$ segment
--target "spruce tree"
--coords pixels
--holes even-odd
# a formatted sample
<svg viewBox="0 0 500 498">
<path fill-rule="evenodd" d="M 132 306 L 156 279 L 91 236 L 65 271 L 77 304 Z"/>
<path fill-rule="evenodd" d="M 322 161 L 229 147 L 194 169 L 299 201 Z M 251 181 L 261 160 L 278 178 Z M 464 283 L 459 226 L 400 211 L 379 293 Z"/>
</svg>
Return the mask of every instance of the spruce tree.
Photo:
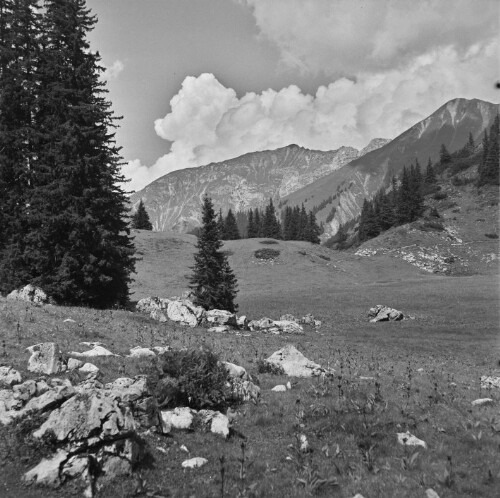
<svg viewBox="0 0 500 498">
<path fill-rule="evenodd" d="M 499 170 L 500 166 L 499 161 L 499 145 L 500 123 L 499 115 L 497 115 L 492 125 L 491 124 L 489 136 L 485 130 L 485 137 L 483 143 L 483 151 L 482 160 L 479 169 L 479 185 L 490 184 L 499 185 Z"/>
<path fill-rule="evenodd" d="M 254 214 L 252 209 L 250 209 L 248 213 L 247 237 L 248 238 L 255 238 L 256 236 L 256 231 L 254 219 Z"/>
<path fill-rule="evenodd" d="M 429 157 L 424 179 L 425 184 L 431 185 L 436 183 L 436 177 L 435 173 L 430 157 Z"/>
<path fill-rule="evenodd" d="M 306 240 L 314 244 L 319 244 L 320 240 L 319 236 L 321 232 L 320 228 L 317 223 L 313 212 L 309 211 L 308 217 L 307 230 L 306 229 L 307 238 Z"/>
<path fill-rule="evenodd" d="M 147 230 L 152 230 L 153 228 L 148 214 L 145 207 L 143 202 L 141 198 L 136 212 L 132 218 L 132 228 L 136 229 Z"/>
<path fill-rule="evenodd" d="M 440 150 L 440 163 L 443 165 L 447 164 L 451 162 L 451 155 L 444 144 L 442 144 Z"/>
<path fill-rule="evenodd" d="M 276 217 L 276 212 L 272 200 L 270 198 L 269 203 L 266 207 L 263 221 L 262 226 L 262 235 L 260 236 L 278 239 L 281 238 L 281 228 L 279 222 Z"/>
<path fill-rule="evenodd" d="M 220 208 L 217 219 L 217 226 L 219 231 L 219 235 L 220 239 L 224 240 L 226 239 L 225 226 L 224 219 L 222 211 L 222 208 Z"/>
<path fill-rule="evenodd" d="M 100 77 L 103 71 L 99 54 L 91 51 L 86 38 L 97 22 L 82 0 L 46 0 L 38 44 L 39 48 L 34 77 L 36 82 L 36 105 L 31 111 L 31 118 L 37 133 L 29 163 L 29 194 L 21 200 L 29 206 L 25 212 L 23 245 L 10 252 L 22 262 L 22 268 L 13 267 L 16 273 L 7 284 L 11 287 L 18 286 L 15 276 L 22 275 L 24 282 L 40 286 L 59 302 L 105 307 L 125 304 L 128 300 L 128 284 L 135 265 L 134 250 L 127 221 L 126 195 L 118 184 L 125 180 L 120 172 L 120 156 L 114 140 L 115 119 L 105 96 L 106 91 Z"/>
<path fill-rule="evenodd" d="M 230 208 L 224 222 L 224 240 L 236 240 L 240 239 L 240 236 L 235 216 Z"/>
<path fill-rule="evenodd" d="M 255 208 L 254 215 L 255 234 L 254 237 L 259 238 L 257 237 L 262 237 L 262 231 L 263 233 L 262 224 L 262 217 L 260 212 L 258 208 Z"/>
<path fill-rule="evenodd" d="M 195 295 L 194 303 L 206 309 L 223 309 L 234 312 L 237 307 L 234 302 L 237 292 L 237 282 L 227 260 L 227 256 L 220 250 L 222 246 L 218 224 L 211 199 L 206 195 L 203 200 L 202 213 L 202 225 L 197 243 L 197 252 L 194 257 L 195 263 L 190 281 L 190 287 Z"/>
</svg>

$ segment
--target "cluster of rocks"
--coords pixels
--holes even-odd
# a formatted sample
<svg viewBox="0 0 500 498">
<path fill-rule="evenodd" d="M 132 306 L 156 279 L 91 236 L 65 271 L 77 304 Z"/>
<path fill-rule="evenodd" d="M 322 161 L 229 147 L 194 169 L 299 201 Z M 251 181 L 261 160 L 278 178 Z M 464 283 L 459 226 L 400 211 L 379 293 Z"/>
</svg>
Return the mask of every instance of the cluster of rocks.
<svg viewBox="0 0 500 498">
<path fill-rule="evenodd" d="M 165 435 L 173 430 L 185 428 L 207 428 L 213 433 L 228 437 L 231 426 L 231 419 L 222 413 L 211 410 L 196 411 L 185 407 L 163 410 L 153 386 L 143 374 L 130 379 L 125 377 L 106 384 L 100 382 L 98 369 L 89 373 L 81 382 L 74 384 L 68 379 L 47 376 L 81 368 L 82 361 L 72 358 L 66 360 L 56 343 L 42 343 L 27 348 L 31 355 L 28 364 L 28 371 L 43 375 L 38 378 L 24 381 L 19 371 L 7 366 L 0 367 L 0 424 L 9 425 L 24 417 L 34 413 L 41 415 L 39 427 L 32 433 L 32 437 L 41 441 L 50 440 L 56 449 L 52 456 L 43 460 L 23 476 L 24 482 L 57 487 L 69 480 L 79 483 L 83 489 L 85 496 L 94 496 L 98 475 L 101 482 L 131 473 L 133 466 L 141 461 L 145 454 L 145 443 L 140 434 L 154 428 Z M 232 387 L 232 401 L 239 402 L 259 399 L 261 389 L 252 382 L 251 377 L 244 368 L 229 362 L 223 362 L 229 377 L 228 386 Z M 81 354 L 91 356 L 107 356 L 114 354 L 97 343 L 85 343 L 93 348 Z M 167 348 L 132 348 L 130 356 L 160 354 Z"/>
<path fill-rule="evenodd" d="M 399 321 L 404 319 L 404 315 L 401 311 L 382 305 L 377 305 L 370 309 L 368 313 L 368 317 L 370 320 L 370 322 L 391 321 Z"/>
<path fill-rule="evenodd" d="M 26 302 L 30 302 L 38 306 L 51 303 L 52 301 L 46 293 L 41 289 L 30 284 L 28 284 L 22 288 L 13 291 L 7 295 L 7 300 L 18 300 Z"/>
<path fill-rule="evenodd" d="M 150 297 L 142 299 L 137 303 L 136 310 L 142 312 L 149 313 L 150 317 L 161 322 L 173 321 L 179 324 L 192 327 L 201 326 L 207 327 L 209 332 L 224 333 L 235 331 L 258 331 L 280 335 L 285 334 L 304 334 L 303 324 L 317 328 L 321 327 L 321 322 L 317 320 L 310 314 L 298 319 L 291 315 L 283 315 L 278 321 L 265 317 L 258 320 L 249 321 L 246 316 L 239 316 L 228 311 L 215 309 L 207 311 L 193 303 L 190 299 L 193 296 L 189 293 L 184 293 L 181 297 L 168 298 Z"/>
</svg>

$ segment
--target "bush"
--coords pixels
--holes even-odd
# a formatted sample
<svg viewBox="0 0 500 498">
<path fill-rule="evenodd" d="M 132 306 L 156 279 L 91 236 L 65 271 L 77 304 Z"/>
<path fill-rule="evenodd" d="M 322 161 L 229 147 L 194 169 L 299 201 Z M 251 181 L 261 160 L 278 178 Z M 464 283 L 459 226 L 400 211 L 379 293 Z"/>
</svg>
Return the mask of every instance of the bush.
<svg viewBox="0 0 500 498">
<path fill-rule="evenodd" d="M 298 253 L 299 254 L 303 256 L 306 256 L 307 254 L 307 252 L 303 250 L 299 250 Z"/>
<path fill-rule="evenodd" d="M 159 357 L 159 378 L 155 378 L 154 374 L 150 375 L 149 379 L 155 393 L 159 406 L 164 407 L 188 406 L 194 409 L 211 409 L 220 410 L 225 408 L 230 404 L 231 394 L 231 388 L 228 384 L 229 377 L 225 367 L 220 363 L 217 355 L 209 350 L 199 349 L 201 350 L 174 350 L 166 352 Z"/>
<path fill-rule="evenodd" d="M 272 249 L 260 249 L 256 251 L 255 251 L 254 255 L 257 259 L 261 259 L 268 260 L 274 259 L 280 255 L 280 251 Z"/>
<path fill-rule="evenodd" d="M 285 372 L 282 366 L 267 362 L 267 361 L 263 359 L 259 359 L 257 362 L 257 366 L 258 372 L 262 374 L 267 373 L 274 375 L 283 375 L 286 373 Z"/>
<path fill-rule="evenodd" d="M 486 233 L 484 234 L 487 238 L 494 239 L 498 239 L 499 237 L 500 236 L 496 233 Z"/>
<path fill-rule="evenodd" d="M 278 244 L 280 243 L 276 240 L 272 239 L 268 239 L 260 241 L 260 244 L 269 245 Z"/>
<path fill-rule="evenodd" d="M 419 227 L 420 230 L 425 231 L 443 231 L 444 227 L 442 223 L 435 221 L 426 221 L 422 223 L 421 223 Z"/>
<path fill-rule="evenodd" d="M 448 197 L 447 193 L 443 192 L 436 192 L 433 197 L 436 200 L 443 200 L 447 198 Z"/>
<path fill-rule="evenodd" d="M 462 186 L 476 182 L 476 178 L 472 177 L 453 177 L 451 180 L 452 185 L 457 186 Z"/>
</svg>

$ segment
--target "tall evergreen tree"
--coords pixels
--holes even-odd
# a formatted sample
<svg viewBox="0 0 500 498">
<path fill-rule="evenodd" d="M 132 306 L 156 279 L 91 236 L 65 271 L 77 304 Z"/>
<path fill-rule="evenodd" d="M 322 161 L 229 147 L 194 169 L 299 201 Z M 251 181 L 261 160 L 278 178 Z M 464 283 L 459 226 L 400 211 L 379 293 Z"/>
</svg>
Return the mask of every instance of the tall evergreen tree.
<svg viewBox="0 0 500 498">
<path fill-rule="evenodd" d="M 143 202 L 141 198 L 136 212 L 132 218 L 132 228 L 136 229 L 147 230 L 152 230 L 153 228 L 148 214 L 145 207 Z"/>
<path fill-rule="evenodd" d="M 281 228 L 279 222 L 276 217 L 276 212 L 272 200 L 270 198 L 269 203 L 266 207 L 262 227 L 262 235 L 260 236 L 278 239 L 281 238 Z"/>
<path fill-rule="evenodd" d="M 224 240 L 235 240 L 240 239 L 240 236 L 235 216 L 230 208 L 224 222 Z"/>
<path fill-rule="evenodd" d="M 451 162 L 451 155 L 444 144 L 442 144 L 440 150 L 440 163 L 444 165 L 445 164 L 447 164 Z"/>
<path fill-rule="evenodd" d="M 319 244 L 320 240 L 319 236 L 321 232 L 320 228 L 317 223 L 316 218 L 313 212 L 309 210 L 308 217 L 307 227 L 306 234 L 306 240 L 314 244 Z"/>
<path fill-rule="evenodd" d="M 500 120 L 498 114 L 489 130 L 489 136 L 486 130 L 483 142 L 483 151 L 482 160 L 478 171 L 479 175 L 479 185 L 490 184 L 499 185 L 499 170 L 500 166 L 499 149 Z"/>
<path fill-rule="evenodd" d="M 258 208 L 255 208 L 254 215 L 255 235 L 253 236 L 257 238 L 263 236 L 262 234 L 263 230 L 262 225 L 262 217 L 260 212 Z"/>
<path fill-rule="evenodd" d="M 429 157 L 424 178 L 424 182 L 427 184 L 431 185 L 436 183 L 436 177 L 434 169 L 431 160 L 431 158 Z"/>
<path fill-rule="evenodd" d="M 234 302 L 237 292 L 237 283 L 224 253 L 220 251 L 222 244 L 216 217 L 211 199 L 205 195 L 202 208 L 202 225 L 199 237 L 197 241 L 197 252 L 194 257 L 195 263 L 190 281 L 190 287 L 195 295 L 195 303 L 207 309 L 223 309 L 234 312 L 237 307 Z"/>
<path fill-rule="evenodd" d="M 248 213 L 247 237 L 248 238 L 255 238 L 257 233 L 254 220 L 254 214 L 252 209 L 250 209 Z"/>
<path fill-rule="evenodd" d="M 225 226 L 224 219 L 222 211 L 222 207 L 221 209 L 220 207 L 217 219 L 217 226 L 219 231 L 219 235 L 220 239 L 224 240 L 226 239 Z"/>
<path fill-rule="evenodd" d="M 120 172 L 120 156 L 114 140 L 115 119 L 105 96 L 106 91 L 100 77 L 103 70 L 99 54 L 91 51 L 86 36 L 93 28 L 96 21 L 87 8 L 84 0 L 46 0 L 45 5 L 35 75 L 37 92 L 36 105 L 31 114 L 37 134 L 32 156 L 28 155 L 29 169 L 29 196 L 23 200 L 27 206 L 25 213 L 25 232 L 23 246 L 16 247 L 18 261 L 22 261 L 22 267 L 16 275 L 22 274 L 25 283 L 30 282 L 43 288 L 58 301 L 70 304 L 84 304 L 102 307 L 127 303 L 130 274 L 134 269 L 133 245 L 128 226 L 125 194 L 119 185 L 124 179 Z M 16 276 L 7 274 L 9 287 L 17 286 Z M 1 266 L 0 281 L 5 275 L 5 266 Z"/>
</svg>

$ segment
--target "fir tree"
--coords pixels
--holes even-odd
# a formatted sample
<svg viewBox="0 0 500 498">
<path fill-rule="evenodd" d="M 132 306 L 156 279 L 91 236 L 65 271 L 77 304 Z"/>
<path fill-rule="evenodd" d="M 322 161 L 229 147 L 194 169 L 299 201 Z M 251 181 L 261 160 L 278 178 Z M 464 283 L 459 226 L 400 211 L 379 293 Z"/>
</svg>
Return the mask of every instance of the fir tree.
<svg viewBox="0 0 500 498">
<path fill-rule="evenodd" d="M 152 230 L 153 228 L 148 214 L 145 208 L 143 201 L 141 199 L 136 212 L 132 218 L 132 228 L 136 229 L 147 230 Z"/>
<path fill-rule="evenodd" d="M 224 216 L 223 218 L 222 208 L 220 208 L 217 219 L 217 226 L 219 231 L 219 235 L 220 239 L 225 240 L 226 238 L 225 229 Z"/>
<path fill-rule="evenodd" d="M 260 236 L 277 239 L 281 238 L 281 228 L 279 222 L 276 217 L 275 209 L 272 200 L 270 198 L 269 203 L 266 207 L 262 227 L 262 235 Z"/>
<path fill-rule="evenodd" d="M 224 240 L 235 240 L 240 239 L 240 236 L 235 216 L 230 208 L 224 222 Z"/>
<path fill-rule="evenodd" d="M 472 132 L 470 132 L 469 135 L 468 144 L 467 142 L 466 149 L 469 154 L 470 154 L 474 153 L 475 149 L 475 143 L 474 138 L 472 134 Z"/>
<path fill-rule="evenodd" d="M 483 151 L 482 160 L 478 171 L 479 175 L 479 185 L 490 184 L 499 185 L 499 170 L 500 166 L 499 149 L 500 120 L 498 114 L 491 126 L 489 136 L 485 130 L 485 136 L 483 142 Z"/>
<path fill-rule="evenodd" d="M 262 231 L 263 233 L 262 224 L 262 217 L 258 208 L 255 208 L 254 215 L 255 234 L 254 237 L 259 238 L 257 237 L 262 237 Z"/>
<path fill-rule="evenodd" d="M 30 282 L 41 287 L 58 301 L 70 304 L 83 304 L 100 307 L 125 304 L 128 300 L 128 286 L 135 261 L 133 255 L 134 250 L 127 221 L 126 195 L 118 184 L 124 180 L 119 170 L 120 162 L 119 151 L 114 142 L 115 119 L 104 96 L 106 92 L 100 78 L 102 71 L 99 54 L 91 51 L 86 38 L 96 22 L 86 7 L 84 0 L 46 0 L 35 73 L 37 93 L 36 105 L 31 111 L 31 118 L 37 133 L 32 156 L 23 157 L 29 164 L 29 195 L 21 197 L 28 207 L 25 212 L 25 234 L 22 247 L 18 245 L 13 252 L 24 265 L 16 274 L 22 275 L 25 283 Z M 17 286 L 15 276 L 11 274 L 7 286 Z M 1 266 L 0 281 L 5 277 L 5 266 Z"/>
<path fill-rule="evenodd" d="M 247 237 L 248 238 L 254 238 L 258 235 L 255 234 L 257 233 L 254 220 L 254 214 L 252 209 L 250 209 L 248 213 Z"/>
<path fill-rule="evenodd" d="M 321 231 L 316 221 L 316 218 L 311 210 L 310 212 L 309 210 L 307 227 L 306 234 L 306 240 L 314 244 L 319 244 L 320 240 L 319 236 Z"/>
<path fill-rule="evenodd" d="M 427 166 L 426 168 L 424 180 L 425 184 L 432 185 L 436 183 L 436 177 L 435 173 L 430 157 L 429 157 Z"/>
<path fill-rule="evenodd" d="M 190 281 L 190 287 L 195 295 L 195 303 L 206 309 L 223 309 L 234 312 L 237 307 L 234 302 L 237 292 L 237 282 L 227 260 L 227 256 L 220 250 L 222 246 L 218 224 L 211 199 L 205 195 L 202 210 L 202 225 L 199 237 L 197 241 L 197 252 L 194 257 L 195 263 Z"/>
<path fill-rule="evenodd" d="M 444 144 L 442 144 L 440 150 L 440 163 L 443 165 L 447 164 L 451 162 L 451 155 Z"/>
</svg>

